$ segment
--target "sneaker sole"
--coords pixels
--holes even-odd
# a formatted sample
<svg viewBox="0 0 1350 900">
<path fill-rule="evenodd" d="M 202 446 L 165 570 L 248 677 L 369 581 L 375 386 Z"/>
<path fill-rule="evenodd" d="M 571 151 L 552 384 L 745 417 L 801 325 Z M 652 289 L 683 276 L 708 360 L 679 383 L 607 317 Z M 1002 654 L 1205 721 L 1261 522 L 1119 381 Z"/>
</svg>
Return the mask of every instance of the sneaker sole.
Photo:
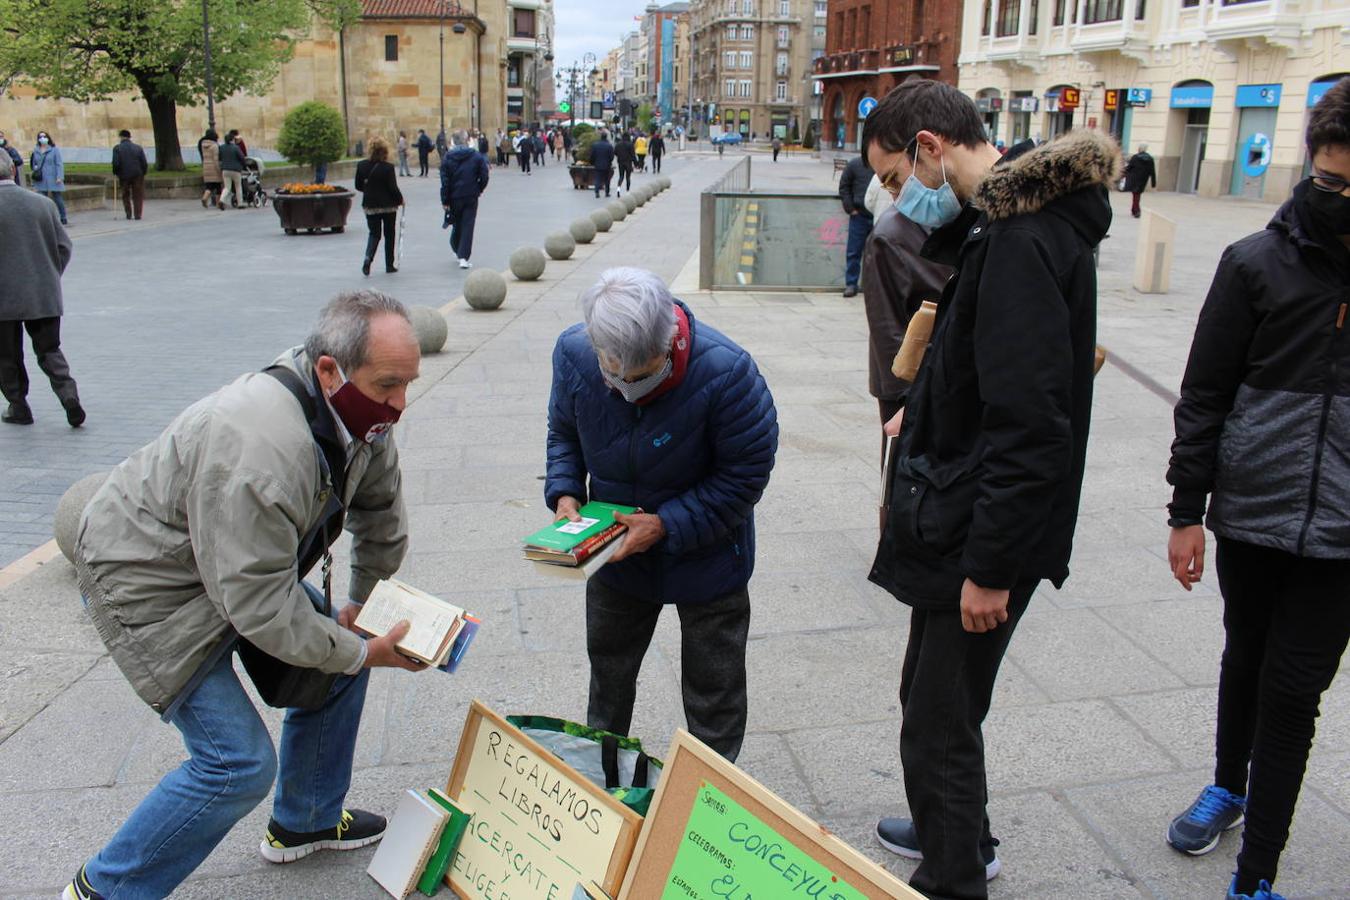
<svg viewBox="0 0 1350 900">
<path fill-rule="evenodd" d="M 368 846 L 381 840 L 384 833 L 357 840 L 329 840 L 312 842 L 294 847 L 280 848 L 273 847 L 265 840 L 260 843 L 260 854 L 271 863 L 281 864 L 293 862 L 322 850 L 350 851 Z"/>
<path fill-rule="evenodd" d="M 1178 846 L 1171 841 L 1170 827 L 1165 836 L 1165 842 L 1176 851 L 1192 856 L 1203 856 L 1213 851 L 1217 846 L 1223 834 L 1240 826 L 1245 820 L 1245 816 L 1239 816 L 1233 823 L 1226 827 L 1209 843 L 1198 849 L 1190 849 Z"/>
<path fill-rule="evenodd" d="M 875 833 L 878 842 L 883 848 L 903 858 L 921 861 L 923 856 L 921 851 L 892 843 L 881 837 L 879 833 Z M 1001 860 L 996 856 L 994 860 L 986 865 L 986 881 L 993 881 L 1001 872 Z"/>
</svg>

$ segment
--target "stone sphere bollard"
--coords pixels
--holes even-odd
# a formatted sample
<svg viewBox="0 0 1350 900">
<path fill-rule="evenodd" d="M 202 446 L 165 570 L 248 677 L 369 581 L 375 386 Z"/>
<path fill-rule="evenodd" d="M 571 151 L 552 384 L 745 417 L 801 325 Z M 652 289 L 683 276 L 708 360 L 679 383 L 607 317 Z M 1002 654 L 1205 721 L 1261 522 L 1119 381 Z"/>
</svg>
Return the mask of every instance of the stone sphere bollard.
<svg viewBox="0 0 1350 900">
<path fill-rule="evenodd" d="M 612 226 L 613 222 L 612 217 L 606 209 L 601 208 L 592 211 L 589 217 L 598 232 L 608 232 Z"/>
<path fill-rule="evenodd" d="M 463 291 L 465 299 L 474 310 L 495 310 L 501 306 L 507 294 L 507 284 L 505 278 L 498 272 L 485 269 L 477 269 L 472 272 L 465 281 Z"/>
<path fill-rule="evenodd" d="M 588 217 L 582 217 L 572 222 L 568 229 L 571 236 L 577 243 L 584 244 L 588 244 L 593 241 L 597 233 L 597 229 L 593 221 Z"/>
<path fill-rule="evenodd" d="M 531 281 L 536 280 L 544 273 L 546 265 L 546 258 L 544 252 L 536 247 L 522 247 L 513 252 L 509 261 L 510 270 L 516 278 L 522 281 Z"/>
<path fill-rule="evenodd" d="M 70 561 L 74 561 L 74 550 L 81 518 L 88 503 L 108 478 L 109 472 L 101 472 L 86 476 L 71 486 L 60 499 L 54 514 L 53 527 L 54 538 L 62 554 Z"/>
<path fill-rule="evenodd" d="M 576 247 L 576 241 L 569 232 L 555 232 L 548 235 L 545 240 L 545 250 L 550 258 L 557 260 L 566 260 L 572 256 Z"/>
<path fill-rule="evenodd" d="M 668 176 L 662 175 L 659 179 L 663 190 L 668 189 L 672 186 L 672 181 Z"/>
<path fill-rule="evenodd" d="M 409 309 L 410 318 L 422 355 L 438 353 L 443 349 L 448 337 L 448 325 L 443 315 L 435 308 L 416 306 Z"/>
<path fill-rule="evenodd" d="M 645 188 L 637 188 L 632 193 L 639 207 L 645 204 L 649 198 L 649 196 Z"/>
<path fill-rule="evenodd" d="M 608 211 L 614 222 L 621 221 L 626 218 L 628 211 L 626 205 L 620 200 L 616 199 L 608 202 L 605 206 L 606 211 Z"/>
<path fill-rule="evenodd" d="M 638 208 L 638 201 L 631 191 L 628 193 L 623 195 L 620 200 L 624 205 L 627 212 L 631 214 L 633 212 Z"/>
</svg>

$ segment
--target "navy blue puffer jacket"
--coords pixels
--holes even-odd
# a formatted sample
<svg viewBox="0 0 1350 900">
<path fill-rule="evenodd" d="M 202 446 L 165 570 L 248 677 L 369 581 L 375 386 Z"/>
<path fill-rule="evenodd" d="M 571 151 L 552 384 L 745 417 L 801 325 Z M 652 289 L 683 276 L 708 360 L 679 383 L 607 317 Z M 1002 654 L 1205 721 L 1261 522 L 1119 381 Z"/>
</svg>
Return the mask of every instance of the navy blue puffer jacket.
<svg viewBox="0 0 1350 900">
<path fill-rule="evenodd" d="M 553 355 L 553 382 L 549 410 L 548 461 L 545 495 L 551 510 L 563 496 L 633 505 L 660 516 L 667 535 L 647 551 L 601 569 L 594 577 L 616 590 L 655 603 L 704 603 L 746 586 L 754 568 L 753 510 L 768 482 L 777 447 L 778 429 L 772 395 L 749 354 L 715 329 L 698 322 L 685 306 L 690 328 L 690 358 L 681 384 L 643 407 L 626 402 L 603 381 L 595 352 L 582 324 L 573 325 L 558 338 Z"/>
</svg>

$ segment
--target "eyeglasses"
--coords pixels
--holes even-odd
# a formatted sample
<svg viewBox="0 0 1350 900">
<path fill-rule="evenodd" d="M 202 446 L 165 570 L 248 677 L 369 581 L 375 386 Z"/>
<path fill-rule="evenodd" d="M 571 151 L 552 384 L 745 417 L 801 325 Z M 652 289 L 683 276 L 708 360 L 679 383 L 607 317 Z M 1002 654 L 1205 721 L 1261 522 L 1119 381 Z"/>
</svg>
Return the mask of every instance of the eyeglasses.
<svg viewBox="0 0 1350 900">
<path fill-rule="evenodd" d="M 890 193 L 898 194 L 903 185 L 904 179 L 900 179 L 899 165 L 909 154 L 909 149 L 917 144 L 917 134 L 902 150 L 901 157 L 888 173 L 880 177 L 881 186 Z"/>
<path fill-rule="evenodd" d="M 1350 180 L 1336 176 L 1323 174 L 1315 171 L 1310 177 L 1312 185 L 1317 190 L 1329 193 L 1342 193 L 1350 187 Z"/>
</svg>

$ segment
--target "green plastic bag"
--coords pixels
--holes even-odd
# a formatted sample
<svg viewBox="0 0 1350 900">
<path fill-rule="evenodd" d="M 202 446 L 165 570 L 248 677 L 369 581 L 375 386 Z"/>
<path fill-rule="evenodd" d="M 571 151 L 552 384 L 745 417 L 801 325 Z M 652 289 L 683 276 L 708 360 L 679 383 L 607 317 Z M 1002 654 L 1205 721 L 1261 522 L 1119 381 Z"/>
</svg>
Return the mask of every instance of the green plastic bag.
<svg viewBox="0 0 1350 900">
<path fill-rule="evenodd" d="M 645 817 L 652 800 L 663 766 L 661 761 L 646 754 L 639 740 L 554 717 L 520 715 L 506 717 L 508 721 L 630 809 Z"/>
</svg>

